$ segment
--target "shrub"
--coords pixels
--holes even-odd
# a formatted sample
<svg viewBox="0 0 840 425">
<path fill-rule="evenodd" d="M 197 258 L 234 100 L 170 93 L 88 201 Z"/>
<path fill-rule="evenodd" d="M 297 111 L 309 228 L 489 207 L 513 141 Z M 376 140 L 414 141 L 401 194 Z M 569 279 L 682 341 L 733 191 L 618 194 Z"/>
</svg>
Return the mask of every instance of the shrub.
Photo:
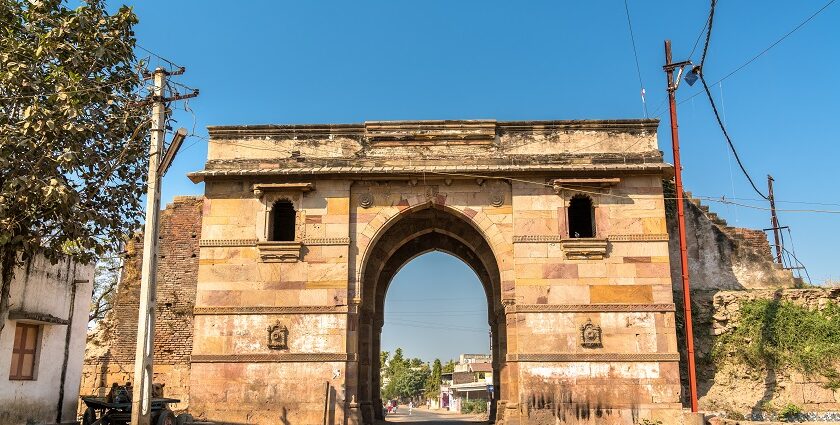
<svg viewBox="0 0 840 425">
<path fill-rule="evenodd" d="M 713 354 L 717 362 L 737 360 L 754 370 L 791 368 L 809 374 L 819 374 L 828 379 L 827 388 L 840 388 L 840 375 L 836 368 L 836 362 L 840 357 L 840 306 L 834 303 L 828 304 L 823 310 L 817 311 L 798 306 L 788 301 L 770 300 L 753 300 L 742 303 L 740 319 L 736 328 L 716 338 Z"/>
<path fill-rule="evenodd" d="M 779 412 L 779 416 L 788 422 L 793 420 L 802 413 L 802 409 L 798 405 L 791 403 L 787 403 Z"/>
<path fill-rule="evenodd" d="M 461 406 L 461 413 L 483 413 L 487 412 L 487 402 L 484 400 L 468 400 L 466 401 L 462 401 Z"/>
</svg>

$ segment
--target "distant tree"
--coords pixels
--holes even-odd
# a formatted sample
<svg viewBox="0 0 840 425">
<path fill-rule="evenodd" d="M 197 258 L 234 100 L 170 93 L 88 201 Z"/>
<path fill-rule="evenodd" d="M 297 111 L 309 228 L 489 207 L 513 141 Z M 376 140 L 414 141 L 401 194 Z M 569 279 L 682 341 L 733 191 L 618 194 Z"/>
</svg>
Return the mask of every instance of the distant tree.
<svg viewBox="0 0 840 425">
<path fill-rule="evenodd" d="M 443 366 L 442 371 L 444 373 L 453 373 L 454 371 L 455 366 L 457 362 L 453 360 L 450 360 Z"/>
<path fill-rule="evenodd" d="M 403 351 L 401 348 L 397 348 L 394 353 L 394 354 L 388 363 L 387 371 L 388 369 L 389 376 L 393 376 L 399 370 L 408 366 L 405 360 L 403 355 Z"/>
<path fill-rule="evenodd" d="M 409 362 L 409 367 L 415 368 L 420 367 L 424 365 L 424 363 L 421 359 L 417 358 L 412 358 Z"/>
<path fill-rule="evenodd" d="M 390 353 L 387 351 L 381 351 L 380 354 L 380 367 L 385 367 L 387 363 Z"/>
<path fill-rule="evenodd" d="M 424 384 L 427 382 L 430 371 L 427 365 L 424 364 L 419 367 L 413 368 L 403 366 L 395 369 L 394 373 L 390 377 L 388 382 L 382 390 L 382 395 L 387 399 L 399 399 L 408 398 L 424 393 Z"/>
<path fill-rule="evenodd" d="M 65 0 L 0 0 L 0 173 L 0 332 L 8 315 L 10 288 L 16 266 L 37 253 L 56 261 L 69 254 L 77 261 L 88 262 L 116 248 L 125 237 L 136 229 L 141 217 L 140 199 L 145 190 L 144 184 L 148 158 L 142 127 L 148 121 L 142 109 L 132 108 L 131 104 L 142 84 L 133 50 L 135 46 L 133 27 L 138 21 L 132 10 L 124 5 L 110 15 L 103 0 L 74 1 L 72 10 Z"/>
<path fill-rule="evenodd" d="M 440 391 L 441 380 L 442 372 L 442 365 L 440 359 L 435 359 L 435 360 L 431 369 L 431 372 L 426 382 L 425 389 L 425 393 L 427 398 L 435 398 L 439 395 Z"/>
</svg>

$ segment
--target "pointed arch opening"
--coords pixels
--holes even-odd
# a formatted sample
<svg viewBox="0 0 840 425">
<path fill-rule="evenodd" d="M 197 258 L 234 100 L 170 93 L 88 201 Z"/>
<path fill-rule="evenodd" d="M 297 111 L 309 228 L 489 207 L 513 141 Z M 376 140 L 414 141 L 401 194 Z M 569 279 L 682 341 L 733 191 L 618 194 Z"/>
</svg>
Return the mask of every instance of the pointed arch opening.
<svg viewBox="0 0 840 425">
<path fill-rule="evenodd" d="M 499 267 L 492 249 L 483 234 L 468 219 L 457 212 L 440 206 L 429 205 L 423 208 L 404 212 L 376 237 L 365 255 L 361 276 L 361 301 L 358 319 L 358 396 L 366 422 L 382 417 L 381 374 L 381 334 L 384 323 L 385 296 L 395 276 L 406 263 L 423 254 L 434 251 L 440 251 L 458 258 L 473 270 L 481 283 L 487 308 L 487 321 L 490 331 L 490 350 L 492 358 L 492 378 L 494 394 L 490 407 L 490 415 L 494 418 L 498 400 L 505 398 L 504 372 L 507 347 L 504 309 L 501 300 L 501 280 Z"/>
</svg>

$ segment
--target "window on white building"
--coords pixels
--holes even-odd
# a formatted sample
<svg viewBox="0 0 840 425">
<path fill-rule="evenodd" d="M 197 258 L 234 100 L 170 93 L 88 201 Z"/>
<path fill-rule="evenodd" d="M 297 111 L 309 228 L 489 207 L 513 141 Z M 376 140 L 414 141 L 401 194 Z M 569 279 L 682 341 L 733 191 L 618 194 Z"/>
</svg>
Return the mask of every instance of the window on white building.
<svg viewBox="0 0 840 425">
<path fill-rule="evenodd" d="M 21 323 L 17 323 L 16 325 L 9 380 L 34 380 L 35 378 L 37 355 L 37 348 L 39 337 L 41 330 L 41 326 L 37 325 Z"/>
</svg>

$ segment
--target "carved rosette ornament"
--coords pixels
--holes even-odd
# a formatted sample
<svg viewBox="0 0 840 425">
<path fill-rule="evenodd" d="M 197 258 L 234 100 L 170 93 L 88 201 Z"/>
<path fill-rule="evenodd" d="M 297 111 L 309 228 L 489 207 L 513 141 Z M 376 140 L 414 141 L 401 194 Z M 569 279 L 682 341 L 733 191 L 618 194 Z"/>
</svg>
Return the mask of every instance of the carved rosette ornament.
<svg viewBox="0 0 840 425">
<path fill-rule="evenodd" d="M 288 349 L 288 331 L 287 327 L 278 321 L 278 322 L 273 325 L 268 327 L 268 348 L 273 349 L 285 350 Z"/>
<path fill-rule="evenodd" d="M 504 195 L 500 192 L 492 192 L 490 196 L 490 204 L 494 207 L 500 207 L 503 205 L 504 201 Z"/>
<path fill-rule="evenodd" d="M 587 348 L 598 348 L 602 347 L 602 332 L 600 326 L 592 324 L 591 319 L 587 319 L 587 322 L 580 327 L 581 335 L 581 346 Z"/>
<path fill-rule="evenodd" d="M 373 205 L 374 199 L 372 194 L 370 193 L 362 193 L 359 197 L 359 204 L 361 207 L 366 209 L 371 207 Z"/>
</svg>

